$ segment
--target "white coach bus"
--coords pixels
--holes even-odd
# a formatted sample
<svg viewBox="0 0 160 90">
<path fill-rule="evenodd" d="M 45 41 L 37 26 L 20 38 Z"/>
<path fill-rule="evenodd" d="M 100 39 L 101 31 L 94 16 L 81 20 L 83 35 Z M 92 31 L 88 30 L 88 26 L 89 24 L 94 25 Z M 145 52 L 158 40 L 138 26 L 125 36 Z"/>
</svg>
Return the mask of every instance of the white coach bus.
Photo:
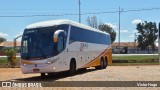
<svg viewBox="0 0 160 90">
<path fill-rule="evenodd" d="M 68 20 L 50 20 L 52 21 L 47 21 L 35 23 L 27 26 L 24 31 L 22 38 L 21 45 L 21 69 L 24 74 L 29 73 L 41 73 L 41 76 L 45 76 L 47 74 L 53 73 L 55 72 L 68 71 L 69 74 L 74 74 L 74 72 L 78 69 L 85 69 L 90 67 L 94 67 L 97 69 L 103 69 L 107 67 L 107 65 L 112 63 L 112 52 L 110 36 L 108 33 L 105 33 L 85 25 L 80 24 L 76 22 Z"/>
</svg>

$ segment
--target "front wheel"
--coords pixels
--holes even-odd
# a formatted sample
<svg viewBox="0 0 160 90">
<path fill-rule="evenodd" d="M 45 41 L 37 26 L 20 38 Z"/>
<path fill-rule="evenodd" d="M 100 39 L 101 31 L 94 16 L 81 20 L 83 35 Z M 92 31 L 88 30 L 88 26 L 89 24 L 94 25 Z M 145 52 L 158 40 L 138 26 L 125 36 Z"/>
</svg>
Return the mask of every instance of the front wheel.
<svg viewBox="0 0 160 90">
<path fill-rule="evenodd" d="M 41 73 L 41 78 L 44 78 L 45 77 L 45 73 Z"/>
<path fill-rule="evenodd" d="M 76 69 L 76 62 L 75 61 L 71 61 L 70 65 L 69 74 L 69 75 L 73 75 L 75 73 Z"/>
</svg>

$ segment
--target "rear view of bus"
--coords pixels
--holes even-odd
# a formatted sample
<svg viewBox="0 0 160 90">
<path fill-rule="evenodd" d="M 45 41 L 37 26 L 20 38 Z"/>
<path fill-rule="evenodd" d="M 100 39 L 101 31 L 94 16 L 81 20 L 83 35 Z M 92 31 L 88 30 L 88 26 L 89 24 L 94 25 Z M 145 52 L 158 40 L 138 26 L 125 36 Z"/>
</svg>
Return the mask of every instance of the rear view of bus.
<svg viewBox="0 0 160 90">
<path fill-rule="evenodd" d="M 41 73 L 41 76 L 45 76 L 45 74 L 49 74 L 51 73 L 64 71 L 68 71 L 69 74 L 73 74 L 77 69 L 81 69 L 91 67 L 95 67 L 98 69 L 106 68 L 108 64 L 112 64 L 112 55 L 110 39 L 110 35 L 99 31 L 92 28 L 72 21 L 66 20 L 54 20 L 50 21 L 46 21 L 33 24 L 30 25 L 26 27 L 23 33 L 21 45 L 21 67 L 22 71 L 24 74 L 29 73 Z"/>
</svg>

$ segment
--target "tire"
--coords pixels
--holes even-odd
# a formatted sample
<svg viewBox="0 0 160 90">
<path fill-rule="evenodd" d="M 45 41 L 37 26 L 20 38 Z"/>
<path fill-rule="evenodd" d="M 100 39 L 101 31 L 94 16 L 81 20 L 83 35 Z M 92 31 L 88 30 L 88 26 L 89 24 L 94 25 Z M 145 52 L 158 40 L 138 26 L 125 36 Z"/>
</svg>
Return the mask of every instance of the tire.
<svg viewBox="0 0 160 90">
<path fill-rule="evenodd" d="M 41 78 L 44 78 L 45 77 L 45 73 L 41 73 Z"/>
<path fill-rule="evenodd" d="M 104 70 L 108 65 L 108 61 L 107 57 L 105 57 L 104 64 Z"/>
<path fill-rule="evenodd" d="M 53 73 L 47 73 L 47 75 L 53 75 Z"/>
<path fill-rule="evenodd" d="M 76 62 L 72 60 L 71 60 L 70 64 L 69 75 L 74 75 L 74 74 L 76 70 Z"/>
<path fill-rule="evenodd" d="M 106 69 L 107 65 L 107 61 L 105 59 L 104 62 L 103 69 Z"/>
<path fill-rule="evenodd" d="M 104 60 L 105 59 L 101 58 L 100 67 L 100 69 L 103 69 L 104 67 Z"/>
<path fill-rule="evenodd" d="M 105 59 L 101 58 L 100 63 L 100 65 L 95 67 L 97 69 L 103 69 L 104 65 L 104 60 Z"/>
<path fill-rule="evenodd" d="M 79 69 L 79 71 L 86 71 L 88 69 L 86 68 L 83 68 Z"/>
</svg>

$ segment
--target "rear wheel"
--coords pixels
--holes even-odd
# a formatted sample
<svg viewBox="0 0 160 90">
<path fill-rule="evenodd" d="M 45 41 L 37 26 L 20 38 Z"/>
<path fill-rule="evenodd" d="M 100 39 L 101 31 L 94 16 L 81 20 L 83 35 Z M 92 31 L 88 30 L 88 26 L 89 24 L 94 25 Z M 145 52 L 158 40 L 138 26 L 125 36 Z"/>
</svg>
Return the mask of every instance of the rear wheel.
<svg viewBox="0 0 160 90">
<path fill-rule="evenodd" d="M 73 75 L 75 73 L 76 69 L 76 62 L 73 60 L 71 60 L 70 64 L 69 75 Z"/>
<path fill-rule="evenodd" d="M 42 78 L 45 77 L 45 73 L 41 73 L 41 76 Z"/>
<path fill-rule="evenodd" d="M 107 57 L 105 57 L 104 64 L 104 70 L 108 65 L 108 61 Z"/>
<path fill-rule="evenodd" d="M 103 69 L 104 65 L 104 61 L 103 56 L 100 61 L 100 65 L 95 67 L 97 69 Z"/>
<path fill-rule="evenodd" d="M 88 69 L 86 68 L 83 68 L 79 69 L 79 71 L 86 71 Z"/>
<path fill-rule="evenodd" d="M 107 61 L 105 59 L 104 62 L 103 68 L 104 70 L 107 66 Z"/>
</svg>

